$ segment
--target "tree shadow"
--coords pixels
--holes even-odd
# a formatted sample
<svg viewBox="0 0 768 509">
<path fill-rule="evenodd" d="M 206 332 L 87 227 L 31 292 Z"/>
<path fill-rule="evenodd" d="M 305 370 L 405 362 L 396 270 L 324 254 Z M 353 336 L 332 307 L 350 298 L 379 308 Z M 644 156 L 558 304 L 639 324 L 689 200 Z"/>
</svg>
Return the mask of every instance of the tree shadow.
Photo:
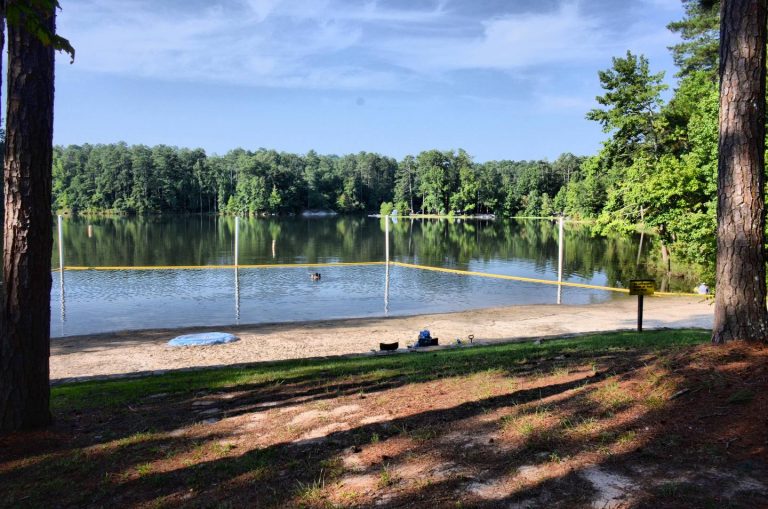
<svg viewBox="0 0 768 509">
<path fill-rule="evenodd" d="M 752 437 L 756 425 L 748 416 L 766 405 L 765 389 L 768 364 L 756 354 L 719 355 L 715 362 L 704 362 L 693 356 L 682 362 L 673 353 L 666 356 L 627 351 L 604 360 L 614 364 L 593 373 L 582 368 L 587 355 L 514 366 L 501 365 L 493 381 L 540 377 L 543 385 L 480 397 L 443 408 L 434 408 L 366 424 L 359 422 L 347 429 L 331 430 L 316 437 L 268 441 L 241 453 L 225 444 L 235 433 L 221 423 L 194 425 L 180 435 L 173 426 L 156 428 L 143 436 L 129 436 L 67 449 L 58 454 L 18 458 L 11 469 L 7 458 L 0 461 L 0 474 L 12 488 L 0 503 L 14 507 L 34 506 L 41 498 L 22 499 L 24 481 L 49 478 L 66 484 L 42 483 L 48 493 L 79 506 L 113 505 L 179 507 L 185 506 L 330 507 L 456 507 L 458 501 L 467 507 L 590 507 L 602 501 L 605 507 L 768 507 L 768 493 L 759 481 L 768 472 L 765 449 L 756 443 L 728 442 L 733 436 Z M 448 373 L 417 382 L 388 377 L 369 384 L 341 382 L 338 396 L 313 386 L 323 377 L 314 373 L 267 395 L 267 385 L 255 384 L 229 388 L 220 393 L 239 395 L 232 399 L 231 417 L 259 414 L 258 402 L 288 402 L 293 395 L 304 403 L 354 396 L 358 387 L 365 386 L 367 398 L 404 396 L 403 390 L 417 400 L 430 384 L 448 381 Z M 665 400 L 630 400 L 624 393 L 644 384 L 664 390 Z M 573 369 L 560 377 L 571 380 L 549 383 L 558 376 L 541 369 Z M 73 481 L 83 488 L 77 498 L 67 491 Z M 714 436 L 710 450 L 696 437 Z M 163 404 L 147 403 L 145 412 L 159 411 Z M 487 365 L 462 372 L 481 375 Z M 245 435 L 258 432 L 245 427 L 234 430 Z M 669 400 L 670 395 L 687 388 L 688 392 Z M 722 398 L 741 394 L 742 402 Z"/>
</svg>

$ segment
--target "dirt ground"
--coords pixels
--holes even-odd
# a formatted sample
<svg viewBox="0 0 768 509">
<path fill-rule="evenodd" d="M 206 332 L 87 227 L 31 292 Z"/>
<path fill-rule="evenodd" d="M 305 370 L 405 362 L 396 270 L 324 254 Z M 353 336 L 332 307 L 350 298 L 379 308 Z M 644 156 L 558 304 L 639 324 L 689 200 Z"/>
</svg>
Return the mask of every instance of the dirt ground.
<svg viewBox="0 0 768 509">
<path fill-rule="evenodd" d="M 736 345 L 690 347 L 667 353 L 633 350 L 607 355 L 562 355 L 418 383 L 407 383 L 400 374 L 369 384 L 364 378 L 325 379 L 322 375 L 197 393 L 193 398 L 158 393 L 125 408 L 107 412 L 87 411 L 59 416 L 55 429 L 0 439 L 0 479 L 6 481 L 6 507 L 38 507 L 41 495 L 54 507 L 155 507 L 454 508 L 458 507 L 513 508 L 768 508 L 768 451 L 768 349 Z"/>
<path fill-rule="evenodd" d="M 53 340 L 51 346 L 51 378 L 55 383 L 68 379 L 195 367 L 227 365 L 273 360 L 365 353 L 378 348 L 379 342 L 400 342 L 401 349 L 414 342 L 420 330 L 427 329 L 444 344 L 473 334 L 476 342 L 510 341 L 521 338 L 636 328 L 636 297 L 622 297 L 605 303 L 581 306 L 551 305 L 520 306 L 418 316 L 353 319 L 244 326 L 144 331 L 82 336 Z M 679 297 L 654 297 L 645 299 L 644 328 L 712 328 L 713 307 L 703 298 Z M 241 340 L 231 344 L 206 347 L 167 347 L 166 342 L 177 335 L 212 330 L 234 333 Z"/>
</svg>

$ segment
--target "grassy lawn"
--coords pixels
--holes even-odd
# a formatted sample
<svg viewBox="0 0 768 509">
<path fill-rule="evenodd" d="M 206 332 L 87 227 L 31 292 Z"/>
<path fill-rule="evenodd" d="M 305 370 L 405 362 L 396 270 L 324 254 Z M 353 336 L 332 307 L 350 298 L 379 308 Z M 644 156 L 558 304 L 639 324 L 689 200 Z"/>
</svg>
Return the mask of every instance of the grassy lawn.
<svg viewBox="0 0 768 509">
<path fill-rule="evenodd" d="M 143 378 L 73 383 L 54 387 L 52 403 L 56 424 L 48 430 L 0 437 L 0 507 L 364 507 L 606 507 L 767 507 L 765 421 L 750 418 L 768 412 L 768 362 L 765 351 L 738 345 L 718 349 L 708 346 L 709 332 L 679 330 L 597 334 L 568 339 L 437 350 L 417 353 L 265 363 L 244 367 L 177 372 Z"/>
<path fill-rule="evenodd" d="M 281 381 L 340 379 L 346 377 L 364 377 L 371 386 L 389 379 L 398 379 L 400 383 L 412 383 L 526 363 L 557 355 L 588 356 L 620 351 L 666 349 L 699 344 L 709 340 L 709 332 L 699 331 L 675 330 L 671 331 L 652 331 L 641 334 L 625 332 L 590 335 L 577 338 L 547 341 L 537 345 L 532 342 L 527 342 L 413 353 L 404 355 L 371 356 L 322 360 L 293 360 L 258 364 L 248 368 L 199 370 L 181 372 L 136 379 L 76 383 L 54 387 L 52 391 L 52 405 L 55 412 L 65 412 L 87 408 L 119 407 L 157 393 L 171 393 L 181 395 L 202 390 L 213 390 L 245 384 L 266 384 Z"/>
</svg>

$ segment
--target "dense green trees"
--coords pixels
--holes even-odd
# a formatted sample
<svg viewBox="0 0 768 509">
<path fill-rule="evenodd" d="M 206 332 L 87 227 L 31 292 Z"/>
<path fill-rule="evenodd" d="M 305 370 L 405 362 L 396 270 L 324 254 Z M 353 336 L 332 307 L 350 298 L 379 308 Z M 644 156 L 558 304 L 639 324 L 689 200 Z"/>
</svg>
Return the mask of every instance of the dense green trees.
<svg viewBox="0 0 768 509">
<path fill-rule="evenodd" d="M 201 149 L 182 149 L 161 145 L 153 147 L 118 144 L 58 147 L 54 150 L 54 208 L 85 212 L 151 213 L 170 212 L 235 213 L 239 214 L 288 213 L 316 209 L 346 212 L 378 211 L 383 202 L 395 202 L 400 212 L 421 211 L 431 213 L 494 213 L 502 215 L 551 215 L 559 211 L 552 205 L 562 185 L 579 175 L 581 158 L 566 153 L 553 163 L 542 161 L 519 162 L 499 160 L 478 165 L 465 151 L 426 151 L 398 162 L 391 158 L 364 152 L 342 156 L 320 155 L 313 151 L 300 155 L 261 149 L 253 152 L 237 148 L 222 156 L 209 156 Z"/>
<path fill-rule="evenodd" d="M 717 48 L 718 44 L 719 1 L 683 0 L 686 18 L 667 27 L 681 35 L 682 42 L 671 48 L 676 63 L 680 68 L 678 85 L 670 101 L 662 101 L 663 74 L 652 72 L 648 59 L 628 52 L 624 57 L 614 58 L 612 67 L 598 74 L 605 93 L 596 100 L 601 107 L 588 112 L 587 118 L 599 122 L 610 136 L 599 153 L 587 159 L 560 192 L 555 204 L 568 215 L 595 219 L 595 232 L 633 231 L 639 227 L 652 230 L 660 236 L 661 254 L 669 270 L 671 257 L 700 264 L 707 280 L 714 279 L 714 266 L 718 120 Z"/>
</svg>

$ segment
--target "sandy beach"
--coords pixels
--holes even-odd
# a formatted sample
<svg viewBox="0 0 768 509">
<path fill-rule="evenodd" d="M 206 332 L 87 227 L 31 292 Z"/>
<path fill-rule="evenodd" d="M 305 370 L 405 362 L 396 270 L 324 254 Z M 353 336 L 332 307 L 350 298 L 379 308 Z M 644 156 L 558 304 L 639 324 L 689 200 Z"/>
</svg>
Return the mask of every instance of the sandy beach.
<svg viewBox="0 0 768 509">
<path fill-rule="evenodd" d="M 636 301 L 634 297 L 622 297 L 606 303 L 582 306 L 550 305 L 518 306 L 475 310 L 453 313 L 397 317 L 385 317 L 235 326 L 136 331 L 80 336 L 53 340 L 51 346 L 51 378 L 54 383 L 72 379 L 197 367 L 230 365 L 275 360 L 366 353 L 378 348 L 378 342 L 400 342 L 401 349 L 414 341 L 420 330 L 427 329 L 445 345 L 473 333 L 475 342 L 513 341 L 517 339 L 636 328 Z M 653 297 L 645 299 L 644 328 L 712 328 L 713 306 L 703 298 L 681 297 Z M 198 347 L 168 347 L 166 342 L 177 335 L 214 330 L 233 333 L 241 340 L 225 345 Z"/>
</svg>

